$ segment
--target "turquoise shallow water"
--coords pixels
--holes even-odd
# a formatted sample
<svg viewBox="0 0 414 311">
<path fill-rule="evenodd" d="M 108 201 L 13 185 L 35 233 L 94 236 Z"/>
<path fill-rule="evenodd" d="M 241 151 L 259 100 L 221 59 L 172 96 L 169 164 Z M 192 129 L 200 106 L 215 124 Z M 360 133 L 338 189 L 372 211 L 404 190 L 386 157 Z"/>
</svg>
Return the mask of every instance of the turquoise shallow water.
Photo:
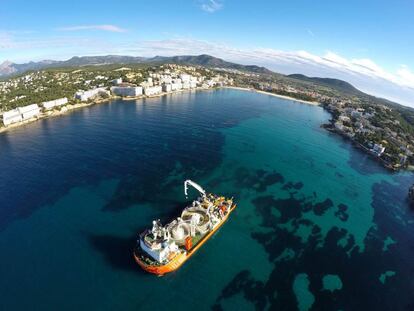
<svg viewBox="0 0 414 311">
<path fill-rule="evenodd" d="M 412 277 L 414 270 L 412 240 L 414 216 L 405 198 L 407 188 L 414 179 L 409 173 L 390 174 L 345 141 L 319 128 L 330 117 L 323 109 L 256 93 L 222 89 L 212 91 L 185 93 L 141 101 L 115 101 L 80 110 L 60 118 L 43 120 L 0 136 L 0 284 L 0 310 L 71 310 L 75 309 L 124 310 L 184 309 L 247 310 L 275 309 L 280 310 L 406 310 L 414 306 Z M 181 182 L 188 178 L 195 180 L 212 192 L 234 196 L 239 204 L 232 218 L 199 252 L 178 271 L 161 278 L 143 273 L 133 261 L 131 252 L 137 233 L 150 225 L 155 217 L 165 221 L 186 205 Z"/>
</svg>

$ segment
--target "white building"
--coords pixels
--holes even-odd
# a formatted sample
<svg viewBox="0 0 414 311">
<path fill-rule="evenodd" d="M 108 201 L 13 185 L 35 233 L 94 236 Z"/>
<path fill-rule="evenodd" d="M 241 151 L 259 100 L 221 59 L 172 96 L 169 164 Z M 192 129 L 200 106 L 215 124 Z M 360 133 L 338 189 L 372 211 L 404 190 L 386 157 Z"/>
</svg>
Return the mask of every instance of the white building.
<svg viewBox="0 0 414 311">
<path fill-rule="evenodd" d="M 182 88 L 185 89 L 189 89 L 190 87 L 190 82 L 188 81 L 186 81 L 182 83 Z"/>
<path fill-rule="evenodd" d="M 344 129 L 343 123 L 341 121 L 337 121 L 337 123 L 336 121 L 334 125 L 335 127 L 335 128 L 341 131 L 345 130 Z"/>
<path fill-rule="evenodd" d="M 141 86 L 144 88 L 148 87 L 152 87 L 153 85 L 152 79 L 151 82 L 147 81 L 141 82 L 140 85 Z"/>
<path fill-rule="evenodd" d="M 162 87 L 163 92 L 171 92 L 172 90 L 172 85 L 170 84 L 164 84 Z"/>
<path fill-rule="evenodd" d="M 134 97 L 139 96 L 143 94 L 143 89 L 142 87 L 132 86 L 118 86 L 114 87 L 111 87 L 111 92 L 118 96 L 129 97 L 127 96 Z"/>
<path fill-rule="evenodd" d="M 177 79 L 173 79 L 172 82 L 176 84 L 181 83 L 182 83 L 182 80 L 179 78 L 175 78 Z"/>
<path fill-rule="evenodd" d="M 160 86 L 154 86 L 150 87 L 145 87 L 144 89 L 144 93 L 146 96 L 150 96 L 160 94 L 162 91 L 162 87 Z"/>
<path fill-rule="evenodd" d="M 183 87 L 181 82 L 179 83 L 172 83 L 171 86 L 172 91 L 183 89 L 181 88 Z"/>
<path fill-rule="evenodd" d="M 381 145 L 383 144 L 374 144 L 374 145 L 371 150 L 372 152 L 378 156 L 381 156 L 383 152 L 384 154 L 385 149 L 386 148 Z"/>
<path fill-rule="evenodd" d="M 349 117 L 347 116 L 341 115 L 337 118 L 341 121 L 344 122 L 349 122 L 351 121 Z"/>
<path fill-rule="evenodd" d="M 75 98 L 80 100 L 82 101 L 86 101 L 98 95 L 99 94 L 104 94 L 108 95 L 108 91 L 104 88 L 96 88 L 86 91 L 79 91 L 75 93 Z"/>
<path fill-rule="evenodd" d="M 189 82 L 191 78 L 191 76 L 187 74 L 180 74 L 180 78 L 184 84 L 184 82 Z"/>
<path fill-rule="evenodd" d="M 46 110 L 52 109 L 52 108 L 64 105 L 68 103 L 68 99 L 65 97 L 66 98 L 62 98 L 54 100 L 41 103 L 41 106 Z"/>
<path fill-rule="evenodd" d="M 22 116 L 23 121 L 24 120 L 27 120 L 32 118 L 40 114 L 40 109 L 38 105 L 36 104 L 33 104 L 18 108 L 17 109 Z"/>
<path fill-rule="evenodd" d="M 172 77 L 169 75 L 163 75 L 165 76 L 161 76 L 159 80 L 161 82 L 159 83 L 171 84 L 172 82 Z"/>
<path fill-rule="evenodd" d="M 195 81 L 190 81 L 190 88 L 196 88 L 197 86 L 197 82 Z"/>
<path fill-rule="evenodd" d="M 208 86 L 208 87 L 212 87 L 216 84 L 214 80 L 208 80 L 206 81 L 205 81 Z"/>
<path fill-rule="evenodd" d="M 122 83 L 122 81 L 123 83 L 122 78 L 118 78 L 113 80 L 112 81 L 112 82 L 114 85 L 118 85 Z"/>
<path fill-rule="evenodd" d="M 22 116 L 18 109 L 14 109 L 3 113 L 3 123 L 6 127 L 7 126 L 13 123 L 20 122 L 22 121 Z"/>
</svg>

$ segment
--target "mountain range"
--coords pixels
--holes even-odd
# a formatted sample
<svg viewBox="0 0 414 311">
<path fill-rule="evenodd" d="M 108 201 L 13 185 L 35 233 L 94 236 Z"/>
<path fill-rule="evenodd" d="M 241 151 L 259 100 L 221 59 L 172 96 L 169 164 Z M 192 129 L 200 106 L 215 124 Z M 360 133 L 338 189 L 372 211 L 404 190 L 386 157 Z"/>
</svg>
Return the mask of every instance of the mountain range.
<svg viewBox="0 0 414 311">
<path fill-rule="evenodd" d="M 266 73 L 271 74 L 272 72 L 266 68 L 252 65 L 242 65 L 229 62 L 223 60 L 209 55 L 202 55 L 194 56 L 190 55 L 184 56 L 175 56 L 169 57 L 157 56 L 149 58 L 142 57 L 111 55 L 105 56 L 84 56 L 80 57 L 76 56 L 64 61 L 47 60 L 18 64 L 7 61 L 0 64 L 0 77 L 7 77 L 13 75 L 18 75 L 30 70 L 39 70 L 49 68 L 98 65 L 113 64 L 155 63 L 172 63 L 183 64 L 200 65 L 208 67 L 216 67 L 243 70 L 258 73 Z"/>
</svg>

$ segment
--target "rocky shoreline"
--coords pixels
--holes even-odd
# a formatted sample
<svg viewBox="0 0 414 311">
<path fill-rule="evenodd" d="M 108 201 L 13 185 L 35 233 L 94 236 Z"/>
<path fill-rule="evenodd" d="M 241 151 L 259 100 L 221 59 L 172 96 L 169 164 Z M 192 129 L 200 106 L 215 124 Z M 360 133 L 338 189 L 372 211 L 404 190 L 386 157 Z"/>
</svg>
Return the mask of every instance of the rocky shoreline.
<svg viewBox="0 0 414 311">
<path fill-rule="evenodd" d="M 328 123 L 329 124 L 322 124 L 321 127 L 330 132 L 339 135 L 345 139 L 351 142 L 353 146 L 354 146 L 370 156 L 373 159 L 379 163 L 385 168 L 393 172 L 397 172 L 402 170 L 413 171 L 414 171 L 414 167 L 408 166 L 407 168 L 397 167 L 394 166 L 385 160 L 377 156 L 371 152 L 372 151 L 360 143 L 349 137 L 342 132 L 336 129 L 333 125 Z"/>
</svg>

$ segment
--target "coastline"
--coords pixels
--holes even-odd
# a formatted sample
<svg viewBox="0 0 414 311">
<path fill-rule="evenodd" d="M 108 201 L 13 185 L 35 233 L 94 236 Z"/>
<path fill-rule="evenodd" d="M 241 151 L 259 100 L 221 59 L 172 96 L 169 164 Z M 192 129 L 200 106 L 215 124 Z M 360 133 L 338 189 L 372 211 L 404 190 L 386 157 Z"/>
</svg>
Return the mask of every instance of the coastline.
<svg viewBox="0 0 414 311">
<path fill-rule="evenodd" d="M 40 115 L 24 121 L 17 123 L 10 124 L 8 127 L 4 126 L 0 127 L 0 133 L 2 133 L 6 132 L 10 130 L 16 129 L 39 120 L 48 118 L 60 116 L 64 115 L 73 110 L 79 109 L 82 108 L 106 101 L 110 100 L 109 99 L 105 99 L 105 100 L 100 99 L 92 102 L 87 103 L 83 103 L 69 104 L 62 107 L 61 110 L 53 110 L 41 113 Z"/>
<path fill-rule="evenodd" d="M 148 98 L 155 98 L 164 96 L 183 92 L 202 91 L 211 90 L 219 88 L 223 88 L 254 92 L 294 101 L 301 103 L 315 106 L 319 106 L 321 103 L 302 100 L 291 97 L 286 96 L 250 88 L 241 87 L 233 86 L 223 86 L 215 88 L 201 88 L 181 90 L 166 92 L 150 96 L 142 95 L 134 97 L 123 97 L 112 95 L 107 98 L 102 99 L 102 98 L 94 100 L 90 102 L 83 103 L 69 104 L 64 106 L 59 110 L 54 110 L 43 112 L 39 116 L 17 123 L 10 124 L 9 126 L 0 126 L 0 134 L 26 125 L 37 121 L 43 119 L 60 116 L 66 115 L 70 111 L 90 106 L 97 104 L 108 102 L 115 99 L 120 99 L 128 101 L 143 99 Z"/>
<path fill-rule="evenodd" d="M 0 126 L 0 134 L 8 131 L 13 130 L 37 121 L 48 118 L 54 117 L 63 116 L 70 112 L 70 111 L 91 106 L 97 104 L 105 103 L 115 99 L 120 99 L 128 101 L 155 98 L 178 93 L 185 92 L 200 91 L 211 90 L 215 88 L 197 88 L 193 89 L 179 90 L 167 92 L 163 92 L 159 94 L 149 96 L 143 95 L 132 97 L 123 97 L 115 95 L 112 95 L 107 98 L 101 98 L 93 100 L 90 102 L 70 104 L 65 105 L 59 110 L 52 110 L 43 112 L 38 116 L 32 118 L 18 123 L 13 123 L 7 126 Z"/>
<path fill-rule="evenodd" d="M 232 86 L 223 86 L 223 88 L 236 89 L 236 90 L 249 91 L 258 93 L 272 96 L 285 99 L 294 101 L 299 102 L 305 104 L 316 106 L 320 106 L 321 105 L 319 102 L 315 102 L 298 99 L 292 97 L 281 95 L 274 93 L 258 90 L 253 88 L 249 88 Z"/>
</svg>

